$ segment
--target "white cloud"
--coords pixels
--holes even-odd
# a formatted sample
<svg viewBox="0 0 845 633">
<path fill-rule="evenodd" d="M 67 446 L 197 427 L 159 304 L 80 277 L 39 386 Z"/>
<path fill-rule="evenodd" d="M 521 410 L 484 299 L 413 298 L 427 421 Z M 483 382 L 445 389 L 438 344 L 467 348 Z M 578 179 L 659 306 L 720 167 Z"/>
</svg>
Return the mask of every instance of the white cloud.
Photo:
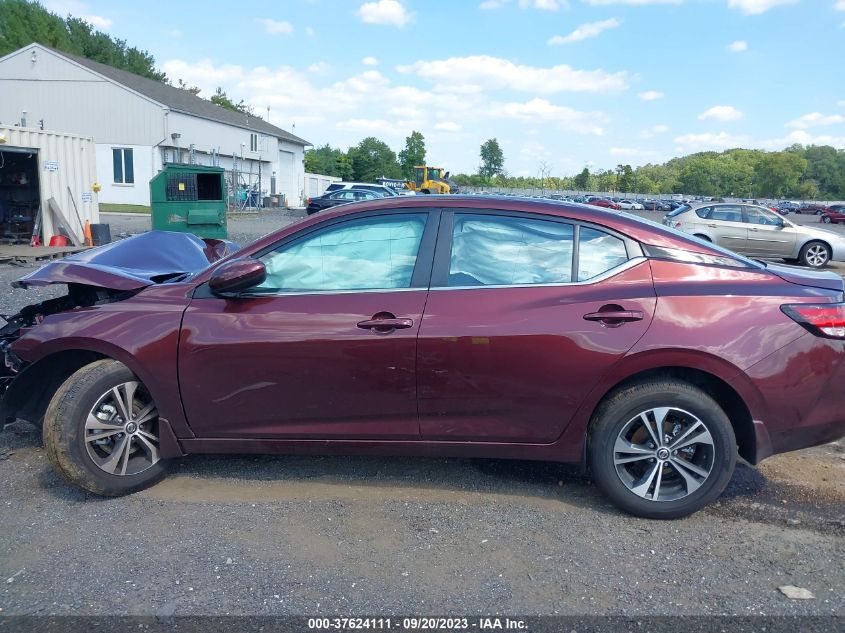
<svg viewBox="0 0 845 633">
<path fill-rule="evenodd" d="M 567 0 L 519 0 L 519 4 L 520 8 L 530 8 L 553 11 L 557 11 L 561 8 L 564 8 L 568 6 Z"/>
<path fill-rule="evenodd" d="M 479 8 L 483 10 L 493 10 L 498 9 L 506 5 L 509 0 L 486 0 L 480 4 Z"/>
<path fill-rule="evenodd" d="M 653 90 L 649 90 L 638 94 L 640 99 L 647 101 L 652 101 L 661 99 L 665 96 L 663 92 Z"/>
<path fill-rule="evenodd" d="M 315 31 L 314 30 L 312 27 L 309 26 L 305 28 L 305 33 L 309 36 L 313 36 L 315 35 Z"/>
<path fill-rule="evenodd" d="M 728 0 L 728 6 L 733 9 L 737 9 L 747 15 L 759 15 L 775 7 L 795 3 L 799 0 Z"/>
<path fill-rule="evenodd" d="M 540 67 L 516 64 L 510 60 L 484 55 L 463 57 L 454 57 L 442 60 L 418 61 L 412 64 L 398 66 L 397 70 L 404 74 L 414 74 L 435 84 L 436 89 L 454 92 L 472 93 L 487 89 L 507 89 L 538 94 L 550 94 L 562 92 L 618 92 L 628 88 L 628 73 L 623 71 L 610 73 L 600 69 L 587 71 L 574 69 L 567 65 Z"/>
<path fill-rule="evenodd" d="M 595 37 L 607 30 L 619 27 L 623 22 L 616 18 L 611 18 L 606 20 L 583 24 L 578 27 L 566 36 L 557 35 L 550 38 L 546 43 L 550 45 L 558 45 L 572 43 Z"/>
<path fill-rule="evenodd" d="M 845 116 L 837 115 L 824 115 L 819 112 L 814 112 L 802 116 L 787 123 L 786 126 L 800 129 L 837 124 L 845 122 Z"/>
<path fill-rule="evenodd" d="M 373 56 L 368 56 L 363 58 L 361 63 L 364 65 L 369 66 L 377 66 L 379 62 L 377 58 Z"/>
<path fill-rule="evenodd" d="M 633 6 L 639 6 L 659 4 L 680 4 L 685 0 L 583 0 L 588 4 L 592 6 L 626 5 Z"/>
<path fill-rule="evenodd" d="M 307 70 L 312 73 L 322 73 L 326 72 L 331 69 L 331 65 L 324 61 L 320 61 L 312 64 L 308 66 Z"/>
<path fill-rule="evenodd" d="M 742 135 L 732 135 L 725 132 L 718 133 L 688 134 L 679 136 L 674 139 L 677 151 L 686 153 L 709 150 L 720 150 L 738 147 L 747 146 L 751 140 L 746 136 Z"/>
<path fill-rule="evenodd" d="M 732 106 L 718 105 L 710 108 L 698 116 L 699 121 L 700 120 L 734 121 L 743 117 L 744 113 Z"/>
<path fill-rule="evenodd" d="M 653 138 L 658 135 L 666 133 L 669 129 L 668 125 L 661 124 L 657 124 L 650 127 L 644 129 L 640 131 L 639 137 L 645 139 L 649 139 Z"/>
<path fill-rule="evenodd" d="M 450 132 L 456 132 L 462 129 L 461 125 L 453 121 L 443 121 L 435 124 L 434 129 L 441 131 Z"/>
<path fill-rule="evenodd" d="M 837 0 L 837 1 L 834 6 L 834 10 L 841 11 L 845 11 L 845 0 Z"/>
<path fill-rule="evenodd" d="M 747 41 L 742 40 L 738 40 L 733 42 L 727 46 L 727 50 L 731 52 L 742 52 L 747 50 L 748 46 Z"/>
<path fill-rule="evenodd" d="M 99 29 L 106 30 L 112 26 L 113 20 L 104 16 L 90 13 L 90 6 L 85 2 L 78 0 L 53 0 L 44 3 L 45 7 L 50 11 L 55 13 L 63 17 L 70 15 L 84 20 Z"/>
<path fill-rule="evenodd" d="M 402 28 L 411 20 L 412 15 L 403 4 L 398 0 L 377 0 L 370 2 L 365 2 L 358 9 L 357 14 L 365 23 L 390 25 Z"/>
<path fill-rule="evenodd" d="M 772 150 L 779 150 L 796 143 L 804 145 L 829 145 L 839 149 L 845 148 L 845 136 L 838 136 L 824 135 L 814 136 L 803 130 L 794 130 L 785 137 L 781 138 L 765 140 L 760 143 L 761 148 Z"/>
<path fill-rule="evenodd" d="M 266 32 L 269 34 L 289 34 L 293 32 L 293 28 L 292 24 L 286 21 L 281 21 L 270 18 L 265 18 L 257 20 L 264 26 Z"/>
<path fill-rule="evenodd" d="M 510 118 L 526 122 L 534 122 L 543 121 L 553 123 L 560 129 L 575 132 L 580 134 L 601 135 L 604 130 L 596 122 L 605 120 L 605 116 L 600 113 L 579 111 L 569 107 L 556 105 L 544 99 L 535 98 L 525 102 L 510 102 L 498 104 L 493 103 L 486 114 L 496 118 Z"/>
<path fill-rule="evenodd" d="M 837 106 L 841 107 L 845 107 L 845 100 L 841 100 L 837 102 Z"/>
</svg>

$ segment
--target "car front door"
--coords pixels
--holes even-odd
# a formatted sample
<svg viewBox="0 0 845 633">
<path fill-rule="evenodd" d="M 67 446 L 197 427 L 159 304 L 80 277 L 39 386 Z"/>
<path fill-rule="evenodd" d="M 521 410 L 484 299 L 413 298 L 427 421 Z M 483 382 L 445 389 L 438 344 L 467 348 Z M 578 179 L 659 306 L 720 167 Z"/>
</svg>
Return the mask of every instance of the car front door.
<svg viewBox="0 0 845 633">
<path fill-rule="evenodd" d="M 200 286 L 184 315 L 179 354 L 179 380 L 187 419 L 195 435 L 202 438 L 411 439 L 419 438 L 416 393 L 416 342 L 427 294 L 439 212 L 394 210 L 359 214 L 323 222 L 254 255 L 266 264 L 267 281 L 237 299 L 218 298 Z"/>
<path fill-rule="evenodd" d="M 797 233 L 796 229 L 789 223 L 768 210 L 753 206 L 743 205 L 743 210 L 748 227 L 746 253 L 754 256 L 780 258 L 795 256 Z"/>
<path fill-rule="evenodd" d="M 743 220 L 741 205 L 733 204 L 718 204 L 712 206 L 706 217 L 701 218 L 699 222 L 707 227 L 708 231 L 713 237 L 716 244 L 738 252 L 745 252 L 747 245 L 747 227 Z"/>
<path fill-rule="evenodd" d="M 517 215 L 497 211 L 467 213 L 444 211 L 440 226 L 435 268 L 418 344 L 418 381 L 421 436 L 427 440 L 550 443 L 560 436 L 586 394 L 647 330 L 653 315 L 656 300 L 649 266 L 637 244 L 598 228 L 542 216 Z"/>
</svg>

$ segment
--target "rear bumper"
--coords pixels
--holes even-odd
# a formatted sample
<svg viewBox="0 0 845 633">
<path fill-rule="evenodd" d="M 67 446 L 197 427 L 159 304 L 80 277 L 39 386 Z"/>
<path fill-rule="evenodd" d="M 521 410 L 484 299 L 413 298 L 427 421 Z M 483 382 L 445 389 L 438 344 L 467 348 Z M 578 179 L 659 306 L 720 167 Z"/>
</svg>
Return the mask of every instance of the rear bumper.
<svg viewBox="0 0 845 633">
<path fill-rule="evenodd" d="M 771 455 L 828 443 L 845 437 L 845 341 L 824 339 L 808 333 L 745 371 L 760 392 L 766 410 L 753 411 L 757 462 Z"/>
</svg>

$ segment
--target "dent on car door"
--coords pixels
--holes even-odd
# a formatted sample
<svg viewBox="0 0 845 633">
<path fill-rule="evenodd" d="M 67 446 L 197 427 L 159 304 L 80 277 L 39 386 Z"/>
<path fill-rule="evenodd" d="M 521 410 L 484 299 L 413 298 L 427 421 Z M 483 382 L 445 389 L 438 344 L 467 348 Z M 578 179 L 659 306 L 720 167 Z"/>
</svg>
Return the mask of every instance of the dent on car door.
<svg viewBox="0 0 845 633">
<path fill-rule="evenodd" d="M 427 295 L 438 213 L 415 209 L 364 214 L 326 221 L 255 255 L 267 265 L 267 280 L 247 295 L 227 300 L 198 291 L 185 313 L 180 348 L 179 376 L 186 416 L 197 438 L 412 439 L 419 438 L 416 396 L 416 340 Z"/>
<path fill-rule="evenodd" d="M 600 228 L 538 216 L 518 216 L 500 212 L 461 213 L 443 212 L 431 288 L 419 337 L 418 374 L 420 429 L 423 439 L 469 441 L 551 443 L 559 437 L 588 391 L 643 335 L 651 322 L 656 300 L 649 266 L 636 244 Z"/>
</svg>

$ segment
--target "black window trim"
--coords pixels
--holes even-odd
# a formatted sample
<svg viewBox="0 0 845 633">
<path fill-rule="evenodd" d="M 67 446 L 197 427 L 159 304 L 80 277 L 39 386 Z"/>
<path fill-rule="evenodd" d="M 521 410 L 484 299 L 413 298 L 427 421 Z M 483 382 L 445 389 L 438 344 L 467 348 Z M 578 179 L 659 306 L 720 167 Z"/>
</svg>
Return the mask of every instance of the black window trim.
<svg viewBox="0 0 845 633">
<path fill-rule="evenodd" d="M 615 275 L 645 259 L 641 245 L 636 240 L 602 225 L 560 216 L 516 210 L 462 207 L 442 209 L 434 255 L 430 286 L 430 290 L 473 290 L 522 287 L 577 286 L 593 284 Z M 521 284 L 462 286 L 449 286 L 448 279 L 451 260 L 452 237 L 454 224 L 455 214 L 468 215 L 485 215 L 556 222 L 573 226 L 573 240 L 571 281 L 536 284 Z M 580 230 L 581 226 L 602 232 L 622 240 L 626 249 L 627 261 L 589 279 L 577 281 L 580 244 Z"/>
</svg>

